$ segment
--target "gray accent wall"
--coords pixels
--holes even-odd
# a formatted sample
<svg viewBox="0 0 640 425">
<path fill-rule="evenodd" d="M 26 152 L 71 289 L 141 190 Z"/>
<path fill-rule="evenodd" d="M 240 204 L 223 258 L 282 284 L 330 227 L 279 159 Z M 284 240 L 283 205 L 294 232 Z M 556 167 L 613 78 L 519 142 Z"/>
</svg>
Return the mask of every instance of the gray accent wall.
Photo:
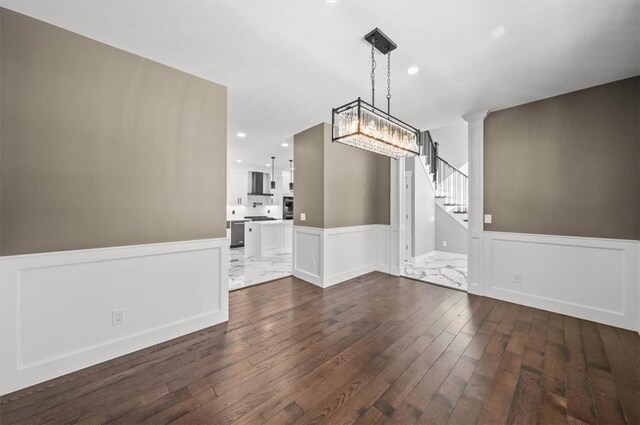
<svg viewBox="0 0 640 425">
<path fill-rule="evenodd" d="M 375 224 L 389 224 L 390 198 L 390 159 L 386 157 L 331 141 L 331 126 L 325 122 L 295 135 L 294 140 L 295 182 L 294 225 L 322 228 L 331 228 Z M 300 213 L 305 213 L 306 221 L 300 220 Z"/>
<path fill-rule="evenodd" d="M 458 221 L 440 207 L 436 205 L 435 210 L 435 249 L 439 251 L 468 255 L 468 237 L 469 233 L 467 229 L 462 226 Z M 443 241 L 447 241 L 447 247 L 443 246 Z"/>
<path fill-rule="evenodd" d="M 524 233 L 622 239 L 640 239 L 640 77 L 634 77 L 491 113 L 484 123 L 484 202 L 485 214 L 492 214 L 492 224 L 484 224 L 484 230 Z"/>
<path fill-rule="evenodd" d="M 227 94 L 224 87 L 14 12 L 1 9 L 1 178 L 1 217 L 0 254 L 9 255 L 225 237 Z"/>
</svg>

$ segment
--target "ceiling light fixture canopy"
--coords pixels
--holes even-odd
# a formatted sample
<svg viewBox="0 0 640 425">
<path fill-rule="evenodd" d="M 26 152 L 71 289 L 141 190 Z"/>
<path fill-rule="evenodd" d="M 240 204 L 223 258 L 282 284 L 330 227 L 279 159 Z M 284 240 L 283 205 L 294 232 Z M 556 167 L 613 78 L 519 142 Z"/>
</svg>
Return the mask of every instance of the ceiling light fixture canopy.
<svg viewBox="0 0 640 425">
<path fill-rule="evenodd" d="M 360 98 L 347 104 L 332 110 L 332 141 L 341 143 L 391 157 L 396 158 L 419 155 L 420 134 L 419 130 L 394 117 L 390 113 L 391 87 L 391 68 L 390 53 L 397 48 L 396 44 L 377 28 L 375 28 L 363 38 L 371 44 L 371 76 L 372 98 L 371 105 Z M 387 56 L 387 113 L 375 107 L 375 71 L 376 67 L 375 50 Z"/>
</svg>

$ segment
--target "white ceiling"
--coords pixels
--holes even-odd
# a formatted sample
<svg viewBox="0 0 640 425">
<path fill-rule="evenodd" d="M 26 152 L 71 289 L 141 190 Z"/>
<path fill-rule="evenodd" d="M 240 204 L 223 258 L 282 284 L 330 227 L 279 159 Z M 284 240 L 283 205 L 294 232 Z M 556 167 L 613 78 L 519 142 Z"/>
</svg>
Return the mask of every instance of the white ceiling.
<svg viewBox="0 0 640 425">
<path fill-rule="evenodd" d="M 392 114 L 422 129 L 446 125 L 466 113 L 487 109 L 495 110 L 640 74 L 640 1 L 345 1 L 126 1 L 1 1 L 3 6 L 229 87 L 229 160 L 264 166 L 274 154 L 279 167 L 286 168 L 292 155 L 292 135 L 322 121 L 331 121 L 331 108 L 359 97 L 370 100 L 370 50 L 361 37 L 377 25 L 400 46 L 392 55 Z M 384 103 L 386 62 L 379 56 L 377 99 L 380 105 Z M 420 67 L 419 73 L 411 77 L 404 72 L 411 64 Z M 502 25 L 506 31 L 503 37 L 492 39 L 492 35 Z M 246 139 L 237 139 L 236 132 L 246 132 Z M 289 140 L 289 148 L 279 146 Z"/>
</svg>

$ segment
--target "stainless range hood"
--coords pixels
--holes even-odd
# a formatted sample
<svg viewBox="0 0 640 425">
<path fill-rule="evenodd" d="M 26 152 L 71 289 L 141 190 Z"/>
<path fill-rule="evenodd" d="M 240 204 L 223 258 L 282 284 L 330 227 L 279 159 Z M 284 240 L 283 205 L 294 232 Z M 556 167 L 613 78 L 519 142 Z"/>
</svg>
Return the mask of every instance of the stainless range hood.
<svg viewBox="0 0 640 425">
<path fill-rule="evenodd" d="M 270 175 L 267 173 L 257 172 L 251 171 L 249 172 L 250 190 L 248 195 L 257 196 L 274 196 L 270 191 Z"/>
</svg>

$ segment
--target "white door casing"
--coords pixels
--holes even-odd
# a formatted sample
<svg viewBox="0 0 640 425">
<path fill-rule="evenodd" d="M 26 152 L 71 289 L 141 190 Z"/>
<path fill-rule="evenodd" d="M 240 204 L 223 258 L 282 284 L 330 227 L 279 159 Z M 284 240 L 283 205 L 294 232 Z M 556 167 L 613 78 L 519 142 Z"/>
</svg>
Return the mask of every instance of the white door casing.
<svg viewBox="0 0 640 425">
<path fill-rule="evenodd" d="M 483 152 L 484 144 L 484 121 L 490 111 L 482 111 L 461 116 L 468 124 L 469 190 L 468 221 L 469 240 L 468 245 L 468 293 L 484 296 L 483 267 L 483 220 L 484 210 L 483 199 L 484 195 L 483 190 L 484 156 Z"/>
<path fill-rule="evenodd" d="M 411 257 L 412 257 L 413 230 L 412 221 L 412 172 L 405 172 L 404 196 L 405 198 L 404 204 L 405 208 L 404 213 L 405 237 L 404 246 L 404 254 L 403 261 Z"/>
<path fill-rule="evenodd" d="M 404 251 L 403 247 L 404 235 L 404 213 L 405 207 L 404 202 L 405 160 L 403 157 L 395 160 L 391 160 L 390 169 L 390 220 L 389 243 L 389 256 L 390 260 L 389 269 L 389 274 L 397 276 L 400 276 L 401 267 L 404 260 Z"/>
</svg>

